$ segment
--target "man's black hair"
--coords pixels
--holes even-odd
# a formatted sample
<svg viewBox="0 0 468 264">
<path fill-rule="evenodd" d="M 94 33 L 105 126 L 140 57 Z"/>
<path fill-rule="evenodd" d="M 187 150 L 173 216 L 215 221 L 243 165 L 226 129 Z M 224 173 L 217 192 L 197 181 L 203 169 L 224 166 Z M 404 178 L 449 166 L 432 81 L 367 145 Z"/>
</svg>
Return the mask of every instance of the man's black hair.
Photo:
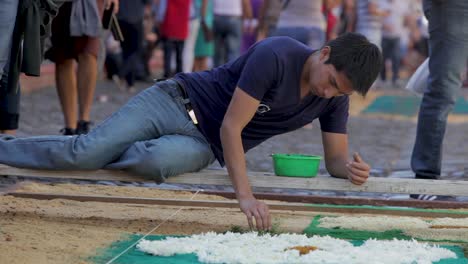
<svg viewBox="0 0 468 264">
<path fill-rule="evenodd" d="M 368 39 L 362 35 L 357 33 L 346 33 L 333 40 L 330 41 L 325 45 L 331 47 L 329 58 L 325 63 L 328 64 L 332 64 L 338 72 L 344 72 L 347 77 L 352 83 L 352 89 L 364 96 L 365 96 L 369 89 L 380 73 L 383 62 L 382 54 L 376 45 L 368 41 Z"/>
</svg>

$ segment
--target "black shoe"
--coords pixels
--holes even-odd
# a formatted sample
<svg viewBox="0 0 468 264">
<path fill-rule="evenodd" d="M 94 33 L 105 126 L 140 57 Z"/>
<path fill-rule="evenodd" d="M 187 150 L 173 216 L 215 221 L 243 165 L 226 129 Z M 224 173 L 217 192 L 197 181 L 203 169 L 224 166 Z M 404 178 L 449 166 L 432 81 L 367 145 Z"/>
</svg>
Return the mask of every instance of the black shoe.
<svg viewBox="0 0 468 264">
<path fill-rule="evenodd" d="M 87 134 L 89 131 L 92 124 L 92 122 L 88 121 L 80 120 L 79 122 L 78 120 L 76 131 L 75 129 L 75 134 L 79 135 L 80 134 Z"/>
<path fill-rule="evenodd" d="M 75 135 L 75 131 L 74 129 L 65 127 L 66 128 L 61 129 L 60 132 L 61 133 L 63 134 L 61 135 Z"/>
<path fill-rule="evenodd" d="M 410 198 L 412 199 L 428 201 L 456 201 L 456 197 L 452 196 L 442 195 L 438 195 L 420 194 L 410 194 Z"/>
</svg>

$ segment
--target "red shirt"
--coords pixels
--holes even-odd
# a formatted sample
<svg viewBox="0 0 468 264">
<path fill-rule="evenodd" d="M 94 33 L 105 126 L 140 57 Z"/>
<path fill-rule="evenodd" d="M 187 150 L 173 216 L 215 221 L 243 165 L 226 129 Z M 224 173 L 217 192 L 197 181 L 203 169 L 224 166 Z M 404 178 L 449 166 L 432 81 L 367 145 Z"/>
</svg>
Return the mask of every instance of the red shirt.
<svg viewBox="0 0 468 264">
<path fill-rule="evenodd" d="M 184 40 L 187 38 L 188 34 L 190 10 L 191 0 L 167 0 L 167 7 L 164 19 L 161 25 L 161 36 L 164 38 L 179 40 Z"/>
</svg>

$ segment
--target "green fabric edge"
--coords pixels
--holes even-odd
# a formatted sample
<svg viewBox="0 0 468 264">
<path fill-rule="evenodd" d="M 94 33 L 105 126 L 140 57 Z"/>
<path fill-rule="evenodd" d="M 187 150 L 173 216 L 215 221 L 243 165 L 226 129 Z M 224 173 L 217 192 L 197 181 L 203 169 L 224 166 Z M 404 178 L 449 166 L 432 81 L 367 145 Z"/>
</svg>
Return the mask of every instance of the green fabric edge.
<svg viewBox="0 0 468 264">
<path fill-rule="evenodd" d="M 383 232 L 376 231 L 356 230 L 352 229 L 338 228 L 327 228 L 319 227 L 320 223 L 320 219 L 324 217 L 336 217 L 334 216 L 328 216 L 317 215 L 313 219 L 310 225 L 304 229 L 303 233 L 310 236 L 313 235 L 321 235 L 323 236 L 327 235 L 332 237 L 344 239 L 349 240 L 357 240 L 378 239 L 387 240 L 395 238 L 405 240 L 409 240 L 414 239 L 422 242 L 453 243 L 467 243 L 467 241 L 461 240 L 437 239 L 428 239 L 417 237 L 413 237 L 409 236 L 402 230 L 395 229 L 391 230 L 381 231 Z"/>
<path fill-rule="evenodd" d="M 398 229 L 383 231 L 384 232 L 358 230 L 339 228 L 335 228 L 331 229 L 327 228 L 319 227 L 320 223 L 320 219 L 325 216 L 317 215 L 312 219 L 311 224 L 302 232 L 309 236 L 317 235 L 324 236 L 328 236 L 336 238 L 348 240 L 356 246 L 362 245 L 364 241 L 369 239 L 390 240 L 395 238 L 403 240 L 409 240 L 413 239 L 425 242 L 436 242 L 465 243 L 467 241 L 439 240 L 431 240 L 414 237 L 406 235 L 403 230 L 396 230 Z M 468 264 L 468 260 L 465 256 L 463 249 L 459 246 L 447 245 L 440 245 L 440 247 L 446 248 L 456 253 L 458 259 L 444 259 L 434 263 L 438 264 Z M 326 216 L 330 218 L 335 216 Z"/>
<path fill-rule="evenodd" d="M 128 251 L 113 262 L 113 264 L 201 264 L 195 254 L 182 254 L 169 257 L 153 256 L 142 252 L 134 247 Z M 134 235 L 129 235 L 111 244 L 110 247 L 99 249 L 96 255 L 87 259 L 88 262 L 99 264 L 106 263 L 119 254 L 142 237 L 142 235 L 132 234 Z M 151 235 L 144 238 L 148 240 L 161 240 L 170 236 L 156 235 Z"/>
<path fill-rule="evenodd" d="M 413 96 L 384 95 L 380 95 L 373 102 L 362 111 L 362 113 L 373 114 L 377 113 L 408 116 L 408 117 L 413 116 L 418 112 L 421 100 L 419 97 Z M 468 100 L 461 96 L 459 96 L 456 101 L 453 108 L 452 113 L 453 114 L 461 115 L 468 114 Z"/>
</svg>

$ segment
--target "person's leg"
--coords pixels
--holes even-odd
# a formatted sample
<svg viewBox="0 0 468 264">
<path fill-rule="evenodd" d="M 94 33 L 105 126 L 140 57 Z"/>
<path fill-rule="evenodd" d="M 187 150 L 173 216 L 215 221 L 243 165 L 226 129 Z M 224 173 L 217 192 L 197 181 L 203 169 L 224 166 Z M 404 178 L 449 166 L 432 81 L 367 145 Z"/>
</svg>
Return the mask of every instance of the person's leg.
<svg viewBox="0 0 468 264">
<path fill-rule="evenodd" d="M 0 3 L 0 76 L 2 76 L 4 67 L 9 64 L 7 62 L 10 54 L 11 46 L 11 39 L 13 32 L 15 24 L 15 20 L 17 13 L 18 4 L 19 0 L 2 0 Z"/>
<path fill-rule="evenodd" d="M 178 73 L 182 72 L 183 68 L 183 58 L 184 41 L 179 40 L 175 40 L 174 43 L 175 50 L 176 56 L 176 73 Z"/>
<path fill-rule="evenodd" d="M 228 30 L 225 43 L 226 49 L 226 51 L 227 61 L 231 61 L 239 57 L 242 37 L 242 19 L 239 17 L 230 17 L 228 21 Z"/>
<path fill-rule="evenodd" d="M 77 133 L 81 134 L 88 132 L 89 126 L 90 118 L 91 107 L 93 102 L 96 85 L 97 77 L 97 58 L 93 54 L 87 53 L 78 54 L 77 84 L 78 95 L 79 115 L 79 120 L 81 123 L 86 122 L 85 126 L 87 125 L 88 129 L 83 129 L 84 127 L 77 127 Z"/>
<path fill-rule="evenodd" d="M 0 134 L 14 135 L 18 127 L 19 119 L 20 88 L 14 89 L 9 86 L 8 77 L 9 67 L 5 66 L 3 73 L 0 80 Z M 9 60 L 8 60 L 6 65 L 9 65 Z"/>
<path fill-rule="evenodd" d="M 391 55 L 392 69 L 392 80 L 394 84 L 399 80 L 399 73 L 401 61 L 401 60 L 401 59 L 400 38 L 396 38 L 392 39 L 392 45 L 393 43 Z"/>
<path fill-rule="evenodd" d="M 18 127 L 19 117 L 19 111 L 20 91 L 19 87 L 11 88 L 8 79 L 8 75 L 10 67 L 11 49 L 11 39 L 14 28 L 18 5 L 18 0 L 5 0 L 0 3 L 0 134 L 14 135 Z"/>
<path fill-rule="evenodd" d="M 449 0 L 445 1 L 424 1 L 424 10 L 429 22 L 429 28 L 430 36 L 429 40 L 430 54 L 429 66 L 430 72 L 427 90 L 424 95 L 421 103 L 418 120 L 416 139 L 411 160 L 411 166 L 417 178 L 435 179 L 440 177 L 442 154 L 442 145 L 446 127 L 447 117 L 454 105 L 457 93 L 460 89 L 461 83 L 460 73 L 464 68 L 468 54 L 468 32 L 465 27 L 468 23 L 468 2 L 464 1 Z"/>
<path fill-rule="evenodd" d="M 208 69 L 207 57 L 196 57 L 194 63 L 194 70 L 195 72 L 199 71 L 203 71 Z"/>
<path fill-rule="evenodd" d="M 194 126 L 187 113 L 180 94 L 174 81 L 171 80 L 159 83 L 152 87 L 145 90 L 133 98 L 124 106 L 87 134 L 71 136 L 41 136 L 25 138 L 17 138 L 6 136 L 0 136 L 0 163 L 12 166 L 39 169 L 71 170 L 76 169 L 98 169 L 118 159 L 130 146 L 139 141 L 146 141 L 166 135 L 174 134 L 192 136 L 192 134 L 187 134 L 187 127 Z"/>
<path fill-rule="evenodd" d="M 164 78 L 168 78 L 172 75 L 171 71 L 171 67 L 172 51 L 173 41 L 172 41 L 168 39 L 164 39 L 163 42 L 164 62 Z"/>
<path fill-rule="evenodd" d="M 185 41 L 183 51 L 183 72 L 191 72 L 193 68 L 194 62 L 195 46 L 199 30 L 200 24 L 200 20 L 198 19 L 192 19 L 191 21 L 190 19 L 189 29 L 189 33 L 188 37 Z"/>
<path fill-rule="evenodd" d="M 73 130 L 76 128 L 77 122 L 77 94 L 76 77 L 74 63 L 74 59 L 62 59 L 64 60 L 57 61 L 55 65 L 55 73 L 56 87 L 59 99 L 64 117 L 65 127 L 66 128 Z"/>
<path fill-rule="evenodd" d="M 127 70 L 128 68 L 125 78 L 127 82 L 128 88 L 130 91 L 134 88 L 135 82 L 135 78 L 137 74 L 139 65 L 141 58 L 141 54 L 140 52 L 142 48 L 143 36 L 143 21 L 138 22 L 129 24 L 130 36 L 131 40 L 129 40 L 128 49 L 128 55 L 126 64 Z"/>
<path fill-rule="evenodd" d="M 213 31 L 214 43 L 215 47 L 214 60 L 214 67 L 217 67 L 225 63 L 225 52 L 226 54 L 225 45 L 226 28 L 227 26 L 226 16 L 221 16 L 215 15 L 214 18 Z"/>
<path fill-rule="evenodd" d="M 184 173 L 198 171 L 210 165 L 215 159 L 209 144 L 195 126 L 189 126 L 186 131 L 191 136 L 183 135 L 167 135 L 153 140 L 137 142 L 129 148 L 115 161 L 104 168 L 107 169 L 122 169 L 148 178 L 159 182 L 163 182 L 168 177 Z"/>
<path fill-rule="evenodd" d="M 382 66 L 381 73 L 381 80 L 385 82 L 386 80 L 386 76 L 387 70 L 386 63 L 388 59 L 390 56 L 390 39 L 385 37 L 383 37 L 382 40 L 382 50 L 383 60 L 384 62 Z"/>
<path fill-rule="evenodd" d="M 129 74 L 131 71 L 131 69 L 129 61 L 132 54 L 134 38 L 133 33 L 133 31 L 130 24 L 123 20 L 119 20 L 119 24 L 122 31 L 122 34 L 125 40 L 126 41 L 120 42 L 120 43 L 122 50 L 122 66 L 119 71 L 119 76 L 122 81 L 122 83 L 125 79 L 127 83 L 127 86 L 129 86 L 128 81 L 127 79 Z"/>
</svg>

